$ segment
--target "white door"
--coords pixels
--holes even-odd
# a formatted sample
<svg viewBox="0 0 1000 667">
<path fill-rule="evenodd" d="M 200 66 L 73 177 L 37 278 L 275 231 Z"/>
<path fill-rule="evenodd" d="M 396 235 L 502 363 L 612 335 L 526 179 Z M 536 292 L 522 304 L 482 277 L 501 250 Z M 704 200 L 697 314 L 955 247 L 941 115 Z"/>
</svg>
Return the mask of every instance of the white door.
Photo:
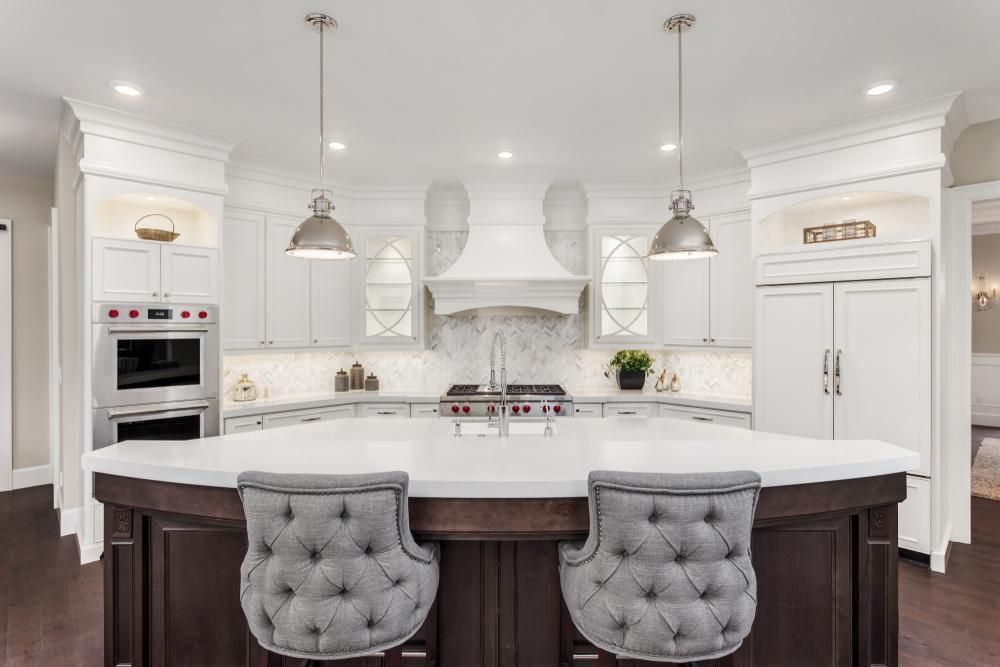
<svg viewBox="0 0 1000 667">
<path fill-rule="evenodd" d="M 287 255 L 285 250 L 299 222 L 270 218 L 267 220 L 266 269 L 266 291 L 267 313 L 266 320 L 267 346 L 280 348 L 307 347 L 310 343 L 310 265 L 308 260 Z"/>
<path fill-rule="evenodd" d="M 839 439 L 877 439 L 918 452 L 922 458 L 920 468 L 911 472 L 930 475 L 931 425 L 931 295 L 929 278 L 912 279 L 843 283 L 835 285 L 834 387 L 835 399 L 835 437 Z"/>
<path fill-rule="evenodd" d="M 710 343 L 717 346 L 738 347 L 750 347 L 753 339 L 754 271 L 751 249 L 751 225 L 749 217 L 711 219 L 710 234 L 720 254 L 709 260 L 710 270 Z"/>
<path fill-rule="evenodd" d="M 163 245 L 161 255 L 161 285 L 164 302 L 188 304 L 217 304 L 219 300 L 218 279 L 218 253 L 217 249 Z"/>
<path fill-rule="evenodd" d="M 313 346 L 345 346 L 350 344 L 350 334 L 351 260 L 310 260 L 311 284 L 311 340 Z"/>
<path fill-rule="evenodd" d="M 13 485 L 12 462 L 12 289 L 12 266 L 11 243 L 12 224 L 10 219 L 0 219 L 0 492 L 11 490 Z"/>
<path fill-rule="evenodd" d="M 753 369 L 754 413 L 753 423 L 757 430 L 824 439 L 833 438 L 833 284 L 757 287 Z"/>
<path fill-rule="evenodd" d="M 659 262 L 654 275 L 659 274 L 658 306 L 660 311 L 659 319 L 664 345 L 705 346 L 710 344 L 709 317 L 710 284 L 708 259 L 692 260 L 664 260 Z"/>
<path fill-rule="evenodd" d="M 97 238 L 93 242 L 93 252 L 92 263 L 93 299 L 97 301 L 160 302 L 160 244 L 146 241 L 133 241 Z"/>
<path fill-rule="evenodd" d="M 264 217 L 250 214 L 244 217 L 229 215 L 225 218 L 223 232 L 223 315 L 222 320 L 223 348 L 227 350 L 264 348 L 266 344 L 265 313 L 265 292 L 266 238 Z"/>
</svg>

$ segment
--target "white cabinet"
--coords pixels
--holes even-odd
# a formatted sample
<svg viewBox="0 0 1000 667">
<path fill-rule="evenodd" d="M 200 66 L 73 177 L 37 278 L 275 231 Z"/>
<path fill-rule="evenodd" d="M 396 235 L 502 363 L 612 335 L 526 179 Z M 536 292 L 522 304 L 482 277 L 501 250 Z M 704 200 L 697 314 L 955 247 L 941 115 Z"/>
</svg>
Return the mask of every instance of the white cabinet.
<svg viewBox="0 0 1000 667">
<path fill-rule="evenodd" d="M 162 301 L 169 303 L 198 304 L 217 304 L 219 299 L 218 282 L 218 252 L 213 249 L 165 245 L 161 248 L 160 271 L 161 277 Z"/>
<path fill-rule="evenodd" d="M 703 408 L 693 408 L 685 406 L 661 405 L 659 416 L 703 423 L 709 423 L 747 429 L 751 429 L 751 414 L 736 412 Z"/>
<path fill-rule="evenodd" d="M 92 272 L 94 301 L 153 302 L 199 304 L 218 304 L 218 251 L 214 249 L 141 241 L 95 238 L 93 242 Z"/>
<path fill-rule="evenodd" d="M 439 415 L 439 407 L 438 403 L 411 403 L 409 407 L 409 416 L 412 418 L 437 418 Z"/>
<path fill-rule="evenodd" d="M 368 345 L 418 348 L 422 343 L 421 327 L 423 314 L 422 291 L 419 280 L 421 261 L 421 234 L 411 229 L 382 229 L 366 231 L 356 235 L 356 244 L 361 258 L 358 264 L 361 311 L 360 340 Z"/>
<path fill-rule="evenodd" d="M 931 549 L 930 530 L 930 524 L 929 520 L 931 499 L 930 495 L 930 480 L 924 478 L 908 475 L 906 481 L 907 499 L 899 505 L 898 518 L 898 547 L 924 553 L 929 553 Z"/>
<path fill-rule="evenodd" d="M 749 218 L 744 214 L 715 217 L 706 223 L 719 253 L 716 257 L 709 259 L 656 262 L 656 274 L 661 295 L 657 303 L 662 342 L 670 346 L 750 347 L 753 339 L 753 264 L 751 252 L 751 226 Z"/>
<path fill-rule="evenodd" d="M 310 260 L 310 332 L 312 346 L 349 346 L 351 338 L 350 323 L 350 309 L 351 265 L 349 261 L 337 260 Z"/>
<path fill-rule="evenodd" d="M 358 417 L 387 417 L 408 418 L 410 415 L 410 406 L 405 403 L 362 403 L 358 405 Z"/>
<path fill-rule="evenodd" d="M 266 227 L 266 335 L 267 346 L 271 348 L 287 348 L 308 347 L 310 343 L 310 265 L 308 260 L 287 255 L 285 250 L 299 222 L 276 219 L 268 219 Z"/>
<path fill-rule="evenodd" d="M 587 402 L 574 402 L 575 418 L 603 418 L 603 403 Z"/>
<path fill-rule="evenodd" d="M 264 415 L 263 420 L 263 428 L 267 429 L 346 418 L 354 417 L 356 413 L 354 404 L 283 412 Z"/>
<path fill-rule="evenodd" d="M 591 230 L 591 272 L 594 277 L 591 289 L 591 342 L 597 345 L 612 346 L 650 343 L 655 340 L 654 321 L 649 314 L 657 312 L 653 305 L 656 299 L 650 275 L 651 267 L 647 258 L 650 241 L 655 230 L 644 228 L 596 227 Z"/>
<path fill-rule="evenodd" d="M 245 432 L 262 430 L 263 426 L 263 419 L 262 415 L 252 415 L 248 416 L 228 418 L 224 420 L 224 433 L 226 435 Z"/>
<path fill-rule="evenodd" d="M 648 417 L 655 416 L 657 405 L 652 403 L 605 403 L 603 411 L 603 417 L 618 417 L 622 416 L 635 417 Z"/>
<path fill-rule="evenodd" d="M 222 323 L 223 346 L 225 350 L 258 349 L 266 346 L 265 311 L 266 240 L 264 215 L 236 214 L 226 212 L 223 230 L 223 287 L 224 305 Z"/>
</svg>

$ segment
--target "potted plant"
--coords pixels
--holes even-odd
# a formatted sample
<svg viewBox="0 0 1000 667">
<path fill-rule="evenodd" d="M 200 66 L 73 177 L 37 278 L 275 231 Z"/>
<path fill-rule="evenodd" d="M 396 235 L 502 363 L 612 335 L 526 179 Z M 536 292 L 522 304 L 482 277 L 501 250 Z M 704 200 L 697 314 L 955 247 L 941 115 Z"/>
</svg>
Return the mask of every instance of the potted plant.
<svg viewBox="0 0 1000 667">
<path fill-rule="evenodd" d="M 606 377 L 616 376 L 619 388 L 625 390 L 643 390 L 647 374 L 652 373 L 653 359 L 650 354 L 642 350 L 619 350 L 608 364 L 609 368 L 605 373 Z"/>
</svg>

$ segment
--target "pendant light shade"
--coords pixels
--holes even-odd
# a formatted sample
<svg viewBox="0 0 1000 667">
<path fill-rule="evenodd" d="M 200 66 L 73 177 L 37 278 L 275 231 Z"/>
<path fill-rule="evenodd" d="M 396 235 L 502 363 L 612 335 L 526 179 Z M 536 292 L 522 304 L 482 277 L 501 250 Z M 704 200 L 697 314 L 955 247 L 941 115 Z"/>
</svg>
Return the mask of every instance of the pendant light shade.
<svg viewBox="0 0 1000 667">
<path fill-rule="evenodd" d="M 336 30 L 337 24 L 334 19 L 324 14 L 317 13 L 306 16 L 306 22 L 318 29 L 320 40 L 320 102 L 319 106 L 320 120 L 320 176 L 321 188 L 311 191 L 313 215 L 300 224 L 294 233 L 285 252 L 291 256 L 310 259 L 350 259 L 356 256 L 350 236 L 346 229 L 333 218 L 332 192 L 325 188 L 324 87 L 324 35 L 326 30 Z"/>
<path fill-rule="evenodd" d="M 669 32 L 676 32 L 678 37 L 678 135 L 679 177 L 680 189 L 671 193 L 671 205 L 672 217 L 658 231 L 654 237 L 650 246 L 649 259 L 657 260 L 696 259 L 716 256 L 718 252 L 707 229 L 690 213 L 694 208 L 691 191 L 684 189 L 683 156 L 683 123 L 682 35 L 683 29 L 690 29 L 695 21 L 695 16 L 688 14 L 680 14 L 672 17 L 664 24 L 664 29 Z"/>
</svg>

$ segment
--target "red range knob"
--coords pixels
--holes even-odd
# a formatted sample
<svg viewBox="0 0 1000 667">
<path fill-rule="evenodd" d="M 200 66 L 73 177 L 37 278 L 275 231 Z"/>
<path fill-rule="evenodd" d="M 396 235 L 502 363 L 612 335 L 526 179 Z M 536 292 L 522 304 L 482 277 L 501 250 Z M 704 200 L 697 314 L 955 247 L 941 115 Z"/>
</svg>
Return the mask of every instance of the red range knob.
<svg viewBox="0 0 1000 667">
<path fill-rule="evenodd" d="M 200 311 L 197 316 L 201 319 L 206 319 L 208 315 L 207 311 Z"/>
<path fill-rule="evenodd" d="M 514 406 L 511 406 L 511 411 L 515 414 L 519 413 L 520 409 L 520 406 L 516 405 L 512 405 Z"/>
<path fill-rule="evenodd" d="M 547 405 L 543 405 L 541 409 L 542 409 L 543 413 L 547 413 L 549 410 L 549 406 Z"/>
<path fill-rule="evenodd" d="M 181 317 L 185 319 L 189 318 L 191 314 L 190 312 L 185 310 L 181 312 Z"/>
<path fill-rule="evenodd" d="M 459 411 L 459 407 L 457 404 L 453 404 L 451 408 L 452 412 L 454 413 L 458 413 Z"/>
<path fill-rule="evenodd" d="M 469 413 L 471 409 L 469 405 L 467 404 L 462 406 L 462 411 L 467 414 Z"/>
<path fill-rule="evenodd" d="M 120 314 L 119 310 L 115 309 L 110 309 L 108 312 L 108 316 L 111 318 L 117 318 Z"/>
<path fill-rule="evenodd" d="M 132 318 L 137 318 L 139 315 L 139 311 L 134 309 L 129 311 L 129 317 Z"/>
<path fill-rule="evenodd" d="M 561 405 L 557 405 L 559 404 L 553 406 L 553 411 L 558 414 L 559 413 L 561 412 Z"/>
<path fill-rule="evenodd" d="M 527 404 L 526 403 L 523 407 L 523 412 L 526 414 L 530 412 L 531 410 L 531 406 Z"/>
<path fill-rule="evenodd" d="M 496 406 L 492 404 L 489 404 L 487 408 L 487 412 L 491 414 L 495 413 L 496 411 Z"/>
</svg>

